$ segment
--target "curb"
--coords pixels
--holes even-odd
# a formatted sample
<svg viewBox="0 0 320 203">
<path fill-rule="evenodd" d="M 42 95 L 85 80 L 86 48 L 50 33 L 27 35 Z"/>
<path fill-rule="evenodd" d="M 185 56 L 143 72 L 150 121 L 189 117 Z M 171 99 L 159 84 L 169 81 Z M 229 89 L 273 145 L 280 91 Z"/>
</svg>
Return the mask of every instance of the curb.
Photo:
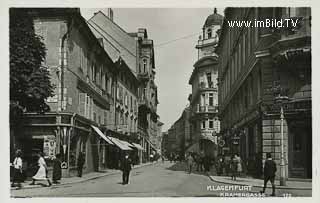
<svg viewBox="0 0 320 203">
<path fill-rule="evenodd" d="M 61 184 L 52 185 L 51 187 L 57 188 L 61 186 L 66 185 L 77 183 L 81 183 L 87 181 L 96 179 L 107 176 L 111 175 L 120 174 L 121 172 L 120 170 L 116 170 L 118 171 L 107 173 L 103 173 L 100 175 L 95 176 L 88 178 L 83 179 L 70 182 L 60 183 Z M 32 187 L 22 187 L 21 189 L 17 189 L 17 187 L 9 189 L 12 190 L 23 190 L 30 189 L 43 188 L 43 186 L 36 186 Z M 140 168 L 157 164 L 158 163 L 149 163 L 147 164 L 134 166 L 132 169 L 133 170 Z"/>
<path fill-rule="evenodd" d="M 254 187 L 263 188 L 263 185 L 251 184 L 253 185 L 242 183 L 236 183 L 238 182 L 232 183 L 223 181 L 215 179 L 214 176 L 209 176 L 210 179 L 215 182 L 220 183 L 232 185 L 250 186 Z M 281 186 L 277 186 L 276 184 L 276 188 L 281 189 L 303 190 L 312 190 L 312 187 L 295 187 Z M 271 186 L 267 186 L 267 188 L 271 188 Z"/>
</svg>

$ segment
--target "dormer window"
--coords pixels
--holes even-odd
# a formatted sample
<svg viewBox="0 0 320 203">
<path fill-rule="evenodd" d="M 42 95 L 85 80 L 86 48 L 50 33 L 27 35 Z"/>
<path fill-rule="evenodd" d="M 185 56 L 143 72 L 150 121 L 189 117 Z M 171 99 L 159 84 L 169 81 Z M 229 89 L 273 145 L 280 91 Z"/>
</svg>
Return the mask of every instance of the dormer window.
<svg viewBox="0 0 320 203">
<path fill-rule="evenodd" d="M 210 39 L 212 36 L 212 30 L 210 29 L 207 30 L 208 39 Z"/>
</svg>

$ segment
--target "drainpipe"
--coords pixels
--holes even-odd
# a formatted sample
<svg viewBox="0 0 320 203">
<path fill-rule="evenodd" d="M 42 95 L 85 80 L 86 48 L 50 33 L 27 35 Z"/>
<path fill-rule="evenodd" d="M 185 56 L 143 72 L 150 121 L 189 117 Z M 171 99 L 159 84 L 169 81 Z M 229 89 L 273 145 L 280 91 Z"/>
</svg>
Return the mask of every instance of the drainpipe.
<svg viewBox="0 0 320 203">
<path fill-rule="evenodd" d="M 71 126 L 69 130 L 68 139 L 68 147 L 67 162 L 68 168 L 67 173 L 69 177 L 70 174 L 70 142 L 71 132 L 73 132 L 74 120 L 74 119 L 76 115 L 76 113 L 73 113 L 72 117 L 71 118 Z"/>
</svg>

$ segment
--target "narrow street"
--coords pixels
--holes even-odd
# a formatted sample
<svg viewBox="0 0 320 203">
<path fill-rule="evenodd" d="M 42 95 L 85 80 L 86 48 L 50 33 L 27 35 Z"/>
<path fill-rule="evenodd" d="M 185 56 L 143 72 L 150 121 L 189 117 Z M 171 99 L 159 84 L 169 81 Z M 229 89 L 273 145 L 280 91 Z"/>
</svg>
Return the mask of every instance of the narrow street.
<svg viewBox="0 0 320 203">
<path fill-rule="evenodd" d="M 29 189 L 13 190 L 11 191 L 12 197 L 218 197 L 222 191 L 206 189 L 208 186 L 214 188 L 225 186 L 225 185 L 211 181 L 207 175 L 194 173 L 189 174 L 182 170 L 184 167 L 182 163 L 172 163 L 166 162 L 164 163 L 155 163 L 153 165 L 135 169 L 131 172 L 129 185 L 122 185 L 121 174 L 115 174 L 92 180 L 81 183 L 66 185 Z M 258 195 L 259 189 L 253 187 L 251 191 L 243 191 L 235 190 L 226 192 L 238 193 L 238 192 Z M 299 190 L 287 192 L 293 196 L 306 196 L 311 195 L 311 190 L 308 195 L 304 190 L 300 195 Z M 283 193 L 288 193 L 285 191 L 277 191 L 277 196 L 282 196 Z"/>
</svg>

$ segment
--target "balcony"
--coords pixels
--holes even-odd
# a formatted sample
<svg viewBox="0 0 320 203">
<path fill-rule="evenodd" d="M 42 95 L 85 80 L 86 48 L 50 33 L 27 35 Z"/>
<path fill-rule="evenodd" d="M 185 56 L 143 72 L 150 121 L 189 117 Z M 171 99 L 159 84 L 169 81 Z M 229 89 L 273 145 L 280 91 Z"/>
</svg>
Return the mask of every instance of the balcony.
<svg viewBox="0 0 320 203">
<path fill-rule="evenodd" d="M 208 105 L 200 106 L 200 104 L 197 104 L 195 113 L 218 113 L 218 106 L 210 106 Z"/>
<path fill-rule="evenodd" d="M 210 140 L 212 142 L 216 144 L 217 144 L 217 136 L 215 135 L 215 131 L 211 129 L 201 129 L 200 134 L 200 139 Z"/>
<path fill-rule="evenodd" d="M 149 80 L 150 79 L 149 74 L 150 73 L 147 72 L 143 73 L 138 73 L 138 79 L 143 80 Z"/>
<path fill-rule="evenodd" d="M 218 42 L 218 37 L 215 37 L 211 38 L 202 40 L 198 40 L 198 45 L 197 43 L 196 48 L 203 48 L 201 47 L 211 45 L 213 44 L 217 44 Z"/>
<path fill-rule="evenodd" d="M 202 90 L 211 90 L 218 91 L 217 87 L 212 81 L 208 83 L 204 82 L 199 83 L 199 89 Z"/>
</svg>

